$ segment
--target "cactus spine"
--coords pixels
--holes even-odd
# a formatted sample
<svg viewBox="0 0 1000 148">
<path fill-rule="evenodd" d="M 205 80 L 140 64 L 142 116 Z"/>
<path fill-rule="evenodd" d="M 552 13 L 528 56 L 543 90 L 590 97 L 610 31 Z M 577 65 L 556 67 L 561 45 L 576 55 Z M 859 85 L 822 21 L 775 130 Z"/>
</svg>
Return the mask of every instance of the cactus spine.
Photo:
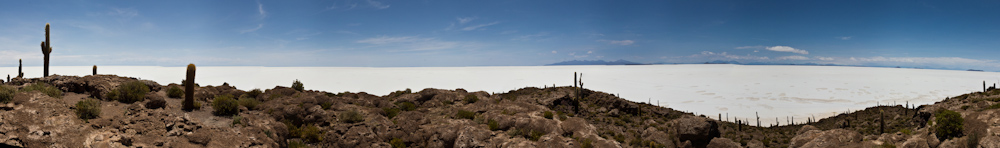
<svg viewBox="0 0 1000 148">
<path fill-rule="evenodd" d="M 94 64 L 93 69 L 92 75 L 97 75 L 97 66 L 95 65 Z"/>
<path fill-rule="evenodd" d="M 41 43 L 41 50 L 44 56 L 44 70 L 43 77 L 47 77 L 49 74 L 49 64 L 50 54 L 52 50 L 49 31 L 50 25 L 47 23 L 45 27 L 45 39 L 46 40 Z"/>
<path fill-rule="evenodd" d="M 185 99 L 183 102 L 183 109 L 189 111 L 194 109 L 195 108 L 194 103 L 194 91 L 195 83 L 194 85 L 195 75 L 195 70 L 196 68 L 194 64 L 189 64 L 187 67 L 186 79 L 184 83 L 185 91 Z"/>
</svg>

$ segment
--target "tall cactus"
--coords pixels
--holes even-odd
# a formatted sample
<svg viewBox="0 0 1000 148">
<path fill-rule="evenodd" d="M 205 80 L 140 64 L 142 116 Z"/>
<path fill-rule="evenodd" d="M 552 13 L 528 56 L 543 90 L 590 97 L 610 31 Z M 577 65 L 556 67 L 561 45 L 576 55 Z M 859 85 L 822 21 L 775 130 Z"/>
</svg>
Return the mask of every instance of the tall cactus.
<svg viewBox="0 0 1000 148">
<path fill-rule="evenodd" d="M 45 28 L 45 39 L 46 40 L 41 43 L 41 50 L 44 56 L 44 70 L 43 77 L 47 77 L 49 74 L 49 64 L 50 54 L 52 50 L 49 31 L 50 26 L 47 22 Z"/>
<path fill-rule="evenodd" d="M 20 58 L 19 60 L 18 74 L 17 78 L 22 78 L 24 74 L 22 71 L 22 61 Z"/>
<path fill-rule="evenodd" d="M 93 69 L 92 75 L 97 75 L 97 66 L 95 65 L 94 64 Z"/>
<path fill-rule="evenodd" d="M 195 78 L 195 72 L 196 68 L 194 64 L 192 63 L 187 66 L 187 68 L 186 79 L 184 83 L 185 91 L 185 99 L 183 102 L 183 109 L 189 111 L 194 109 L 195 108 L 194 101 L 194 90 L 195 86 L 194 82 Z"/>
</svg>

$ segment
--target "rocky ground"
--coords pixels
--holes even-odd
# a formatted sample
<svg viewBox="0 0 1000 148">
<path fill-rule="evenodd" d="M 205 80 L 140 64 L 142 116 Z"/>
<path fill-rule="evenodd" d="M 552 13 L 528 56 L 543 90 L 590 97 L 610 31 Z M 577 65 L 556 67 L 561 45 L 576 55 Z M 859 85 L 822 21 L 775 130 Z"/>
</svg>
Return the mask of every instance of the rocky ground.
<svg viewBox="0 0 1000 148">
<path fill-rule="evenodd" d="M 973 144 L 983 147 L 998 147 L 1000 143 L 1000 104 L 1000 89 L 982 93 L 972 93 L 944 100 L 935 104 L 917 107 L 881 106 L 844 114 L 810 123 L 772 127 L 762 127 L 742 125 L 642 103 L 631 102 L 607 93 L 569 87 L 525 88 L 497 94 L 480 91 L 425 89 L 415 92 L 410 90 L 398 91 L 385 96 L 347 92 L 335 93 L 279 86 L 256 93 L 223 84 L 218 86 L 205 85 L 197 87 L 194 95 L 201 108 L 191 111 L 181 110 L 181 98 L 168 98 L 168 88 L 180 86 L 172 83 L 164 85 L 151 81 L 112 75 L 76 76 L 55 76 L 27 79 L 16 78 L 3 86 L 18 89 L 12 99 L 0 105 L 0 146 L 33 147 L 876 147 L 880 146 L 919 147 L 966 147 Z M 963 137 L 939 140 L 934 133 L 934 113 L 940 108 L 959 112 L 964 119 Z M 109 93 L 130 81 L 141 81 L 150 90 L 141 102 L 125 103 L 109 99 Z M 253 105 L 241 105 L 236 115 L 218 115 L 212 105 L 215 97 L 229 95 L 242 100 L 251 99 L 261 103 Z M 87 98 L 101 99 L 99 116 L 93 119 L 81 119 L 76 113 L 78 102 Z M 56 87 L 62 94 L 54 97 L 40 91 L 24 91 L 34 83 L 42 83 Z"/>
</svg>

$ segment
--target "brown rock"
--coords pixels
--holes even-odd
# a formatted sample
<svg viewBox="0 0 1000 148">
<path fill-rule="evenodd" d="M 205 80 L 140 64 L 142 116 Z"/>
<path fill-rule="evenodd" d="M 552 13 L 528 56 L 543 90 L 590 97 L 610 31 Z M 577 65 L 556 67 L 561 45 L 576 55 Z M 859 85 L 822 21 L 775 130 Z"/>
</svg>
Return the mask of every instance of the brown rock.
<svg viewBox="0 0 1000 148">
<path fill-rule="evenodd" d="M 461 148 L 480 147 L 486 147 L 487 141 L 491 136 L 491 132 L 485 129 L 477 128 L 474 126 L 463 126 L 461 130 L 459 131 L 457 139 L 455 141 L 455 147 Z"/>
<path fill-rule="evenodd" d="M 966 143 L 966 137 L 963 137 L 959 138 L 954 138 L 948 139 L 942 142 L 941 143 L 938 147 L 941 148 L 962 148 L 967 147 L 965 141 Z"/>
<path fill-rule="evenodd" d="M 757 140 L 750 140 L 752 141 L 748 142 L 746 147 L 749 148 L 763 148 L 765 147 L 763 143 Z"/>
<path fill-rule="evenodd" d="M 990 135 L 990 136 L 983 137 L 979 142 L 979 146 L 981 147 L 990 148 L 1000 148 L 1000 137 L 994 135 Z"/>
<path fill-rule="evenodd" d="M 927 140 L 923 138 L 925 137 L 919 136 L 912 136 L 912 137 L 908 139 L 899 147 L 906 148 L 929 148 L 929 145 L 927 145 Z"/>
<path fill-rule="evenodd" d="M 652 141 L 662 145 L 666 147 L 675 147 L 675 146 L 672 139 L 670 139 L 668 135 L 662 131 L 660 131 L 653 127 L 649 127 L 644 131 L 642 133 L 642 138 L 643 140 Z"/>
<path fill-rule="evenodd" d="M 854 131 L 847 130 L 843 129 L 834 129 L 832 130 L 823 131 L 819 136 L 806 143 L 801 147 L 808 148 L 816 148 L 835 147 L 849 145 L 863 141 L 860 134 Z"/>
<path fill-rule="evenodd" d="M 806 126 L 802 126 L 796 133 L 796 135 L 802 134 L 808 131 L 813 130 L 820 130 L 816 127 L 811 125 L 804 125 Z"/>
<path fill-rule="evenodd" d="M 740 144 L 733 141 L 727 138 L 720 138 L 716 137 L 718 138 L 713 138 L 710 143 L 705 147 L 707 148 L 741 148 Z"/>
<path fill-rule="evenodd" d="M 712 139 L 721 135 L 716 122 L 702 117 L 690 116 L 689 115 L 675 120 L 671 121 L 675 130 L 680 141 L 686 141 L 690 140 L 693 146 L 698 147 L 702 147 L 708 144 Z"/>
</svg>

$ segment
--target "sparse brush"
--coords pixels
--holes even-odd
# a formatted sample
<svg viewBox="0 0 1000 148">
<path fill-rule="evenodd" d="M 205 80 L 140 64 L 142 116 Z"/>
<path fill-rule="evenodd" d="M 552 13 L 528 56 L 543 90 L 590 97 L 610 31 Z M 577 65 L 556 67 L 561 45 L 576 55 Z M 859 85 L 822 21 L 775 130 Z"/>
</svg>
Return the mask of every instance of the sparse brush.
<svg viewBox="0 0 1000 148">
<path fill-rule="evenodd" d="M 479 100 L 478 96 L 472 94 L 468 94 L 468 96 L 467 94 L 463 100 L 465 103 L 466 104 L 471 104 L 477 102 Z"/>
<path fill-rule="evenodd" d="M 238 108 L 239 104 L 236 100 L 232 98 L 232 95 L 228 94 L 217 96 L 213 99 L 212 106 L 215 110 L 214 113 L 217 115 L 233 115 L 238 113 L 239 109 Z"/>
<path fill-rule="evenodd" d="M 37 91 L 41 92 L 46 95 L 55 98 L 61 98 L 62 96 L 62 91 L 55 87 L 45 83 L 38 82 L 30 84 L 26 87 L 23 88 L 22 91 L 29 92 L 33 91 Z"/>
<path fill-rule="evenodd" d="M 493 131 L 499 130 L 499 125 L 497 121 L 492 119 L 488 119 L 487 124 L 490 130 Z"/>
<path fill-rule="evenodd" d="M 124 103 L 132 103 L 136 102 L 143 101 L 147 92 L 149 92 L 149 88 L 143 83 L 139 81 L 129 81 L 112 91 L 116 92 L 113 99 L 117 100 Z"/>
<path fill-rule="evenodd" d="M 391 119 L 392 118 L 396 116 L 400 111 L 400 109 L 396 108 L 391 108 L 385 107 L 387 108 L 382 108 L 383 110 L 383 115 L 387 116 L 386 117 Z"/>
<path fill-rule="evenodd" d="M 401 102 L 397 103 L 397 105 L 401 110 L 406 111 L 412 111 L 416 109 L 417 108 L 416 105 L 410 102 Z"/>
<path fill-rule="evenodd" d="M 76 113 L 80 119 L 93 119 L 99 116 L 101 111 L 101 103 L 99 100 L 93 99 L 86 99 L 78 102 L 77 101 L 76 108 Z"/>
<path fill-rule="evenodd" d="M 254 89 L 246 93 L 250 98 L 258 98 L 258 96 L 259 96 L 263 93 L 261 89 L 257 88 Z"/>
<path fill-rule="evenodd" d="M 340 120 L 346 123 L 356 123 L 364 121 L 364 119 L 362 115 L 358 112 L 353 110 L 352 110 L 341 113 L 340 117 Z"/>
<path fill-rule="evenodd" d="M 247 109 L 251 110 L 255 110 L 260 103 L 261 102 L 254 98 L 245 97 L 241 97 L 238 101 L 241 106 L 247 107 Z"/>
<path fill-rule="evenodd" d="M 475 112 L 468 111 L 464 110 L 458 110 L 456 114 L 456 117 L 460 119 L 474 119 L 475 117 Z"/>
<path fill-rule="evenodd" d="M 16 88 L 4 85 L 0 85 L 0 103 L 6 103 L 11 101 L 16 93 Z"/>
<path fill-rule="evenodd" d="M 544 112 L 543 113 L 543 117 L 547 118 L 548 119 L 552 119 L 553 117 L 553 113 L 550 111 L 546 111 Z"/>
<path fill-rule="evenodd" d="M 171 98 L 179 98 L 183 97 L 184 93 L 185 93 L 184 90 L 177 86 L 171 86 L 171 87 L 167 89 L 167 96 Z"/>
<path fill-rule="evenodd" d="M 296 90 L 302 92 L 300 91 L 304 91 L 303 83 L 296 79 L 297 80 L 293 81 L 292 88 Z"/>
<path fill-rule="evenodd" d="M 407 146 L 405 142 L 403 142 L 403 140 L 398 138 L 394 138 L 389 142 L 392 147 L 393 148 L 406 148 Z"/>
<path fill-rule="evenodd" d="M 955 137 L 962 137 L 963 125 L 964 120 L 958 112 L 948 110 L 944 109 L 939 109 L 935 116 L 936 120 L 935 121 L 934 130 L 936 135 L 940 137 L 938 138 L 943 141 Z"/>
<path fill-rule="evenodd" d="M 323 137 L 322 133 L 317 126 L 313 125 L 309 124 L 311 125 L 302 126 L 304 127 L 300 128 L 300 133 L 299 137 L 306 141 L 306 142 L 313 143 L 322 141 Z"/>
</svg>

